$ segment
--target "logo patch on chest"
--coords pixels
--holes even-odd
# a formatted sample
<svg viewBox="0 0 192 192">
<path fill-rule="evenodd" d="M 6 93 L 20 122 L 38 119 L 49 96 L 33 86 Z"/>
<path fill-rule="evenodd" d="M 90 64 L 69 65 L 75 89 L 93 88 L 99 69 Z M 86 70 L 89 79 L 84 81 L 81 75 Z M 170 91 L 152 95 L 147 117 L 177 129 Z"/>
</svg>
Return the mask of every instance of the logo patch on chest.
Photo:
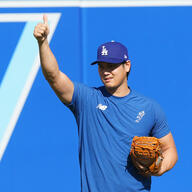
<svg viewBox="0 0 192 192">
<path fill-rule="evenodd" d="M 107 109 L 107 106 L 106 105 L 98 104 L 99 105 L 95 108 L 97 108 L 103 111 Z"/>
<path fill-rule="evenodd" d="M 139 112 L 136 118 L 135 122 L 139 123 L 145 114 L 145 113 L 146 112 L 143 111 Z"/>
</svg>

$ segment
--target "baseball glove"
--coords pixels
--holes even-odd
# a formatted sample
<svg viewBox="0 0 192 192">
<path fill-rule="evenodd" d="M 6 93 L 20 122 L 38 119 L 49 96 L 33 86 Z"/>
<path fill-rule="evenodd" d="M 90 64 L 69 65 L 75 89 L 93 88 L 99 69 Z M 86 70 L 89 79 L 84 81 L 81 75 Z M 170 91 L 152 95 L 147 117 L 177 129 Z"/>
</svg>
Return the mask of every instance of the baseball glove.
<svg viewBox="0 0 192 192">
<path fill-rule="evenodd" d="M 160 169 L 163 158 L 161 148 L 161 144 L 157 138 L 155 137 L 141 137 L 135 136 L 133 139 L 131 147 L 130 155 L 133 163 L 137 169 L 139 173 L 145 176 L 155 175 Z"/>
</svg>

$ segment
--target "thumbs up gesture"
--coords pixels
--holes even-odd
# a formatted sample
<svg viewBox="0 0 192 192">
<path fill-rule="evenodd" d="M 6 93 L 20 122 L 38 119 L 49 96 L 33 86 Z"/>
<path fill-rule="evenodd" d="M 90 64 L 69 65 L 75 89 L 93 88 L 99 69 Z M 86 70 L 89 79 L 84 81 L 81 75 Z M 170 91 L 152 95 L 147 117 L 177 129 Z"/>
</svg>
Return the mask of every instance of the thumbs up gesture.
<svg viewBox="0 0 192 192">
<path fill-rule="evenodd" d="M 43 23 L 40 23 L 36 25 L 33 33 L 34 37 L 38 40 L 39 43 L 42 43 L 46 40 L 49 33 L 49 28 L 47 15 L 43 15 Z"/>
</svg>

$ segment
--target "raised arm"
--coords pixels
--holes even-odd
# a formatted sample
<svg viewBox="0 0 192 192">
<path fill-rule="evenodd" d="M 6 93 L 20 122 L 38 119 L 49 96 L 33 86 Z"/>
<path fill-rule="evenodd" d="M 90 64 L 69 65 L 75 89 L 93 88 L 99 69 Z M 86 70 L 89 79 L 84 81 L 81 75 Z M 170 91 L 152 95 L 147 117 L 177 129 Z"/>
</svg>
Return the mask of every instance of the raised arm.
<svg viewBox="0 0 192 192">
<path fill-rule="evenodd" d="M 163 157 L 164 158 L 162 162 L 161 168 L 158 174 L 156 175 L 159 176 L 163 174 L 173 168 L 176 163 L 178 159 L 178 156 L 176 148 L 173 137 L 171 133 L 171 131 L 169 134 L 159 139 L 162 145 L 162 149 Z"/>
<path fill-rule="evenodd" d="M 42 70 L 45 77 L 48 82 L 59 98 L 62 102 L 68 104 L 71 102 L 73 94 L 74 88 L 74 86 L 72 82 L 64 73 L 59 70 L 59 67 L 55 57 L 52 52 L 48 43 L 47 38 L 49 31 L 48 19 L 46 15 L 44 15 L 43 18 L 43 23 L 41 23 L 37 24 L 34 30 L 34 37 L 37 39 L 39 47 L 40 58 Z"/>
</svg>

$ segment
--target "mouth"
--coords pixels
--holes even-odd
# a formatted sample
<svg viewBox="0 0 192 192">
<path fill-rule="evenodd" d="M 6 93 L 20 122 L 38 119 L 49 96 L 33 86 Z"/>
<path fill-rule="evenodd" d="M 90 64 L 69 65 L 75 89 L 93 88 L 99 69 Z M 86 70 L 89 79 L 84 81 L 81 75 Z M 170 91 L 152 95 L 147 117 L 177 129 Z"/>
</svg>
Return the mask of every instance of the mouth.
<svg viewBox="0 0 192 192">
<path fill-rule="evenodd" d="M 112 79 L 113 78 L 105 78 L 103 79 L 105 83 L 109 83 Z"/>
</svg>

